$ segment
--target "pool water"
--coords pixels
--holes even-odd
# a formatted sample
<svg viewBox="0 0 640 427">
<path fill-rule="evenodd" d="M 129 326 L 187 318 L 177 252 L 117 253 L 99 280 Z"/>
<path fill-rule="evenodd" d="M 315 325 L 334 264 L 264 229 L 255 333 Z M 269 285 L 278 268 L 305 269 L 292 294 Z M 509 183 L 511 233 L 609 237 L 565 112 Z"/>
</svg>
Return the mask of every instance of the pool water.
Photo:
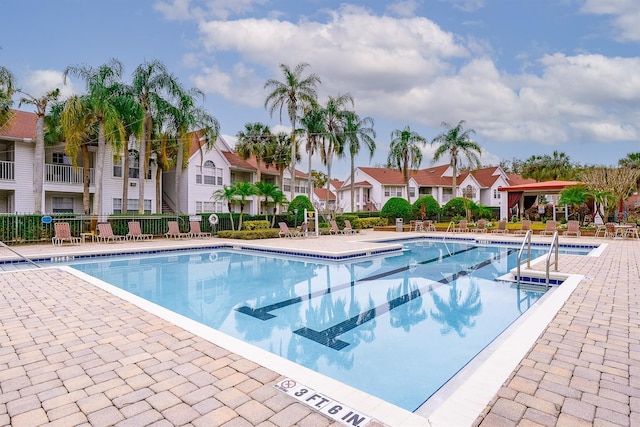
<svg viewBox="0 0 640 427">
<path fill-rule="evenodd" d="M 512 247 L 426 241 L 403 242 L 405 250 L 400 254 L 337 262 L 300 258 L 272 256 L 232 250 L 212 250 L 137 256 L 115 257 L 69 263 L 75 268 L 178 313 L 411 411 L 415 410 L 543 295 L 541 291 L 522 290 L 510 283 L 495 279 L 516 266 L 518 248 Z M 547 253 L 540 249 L 534 249 L 534 257 Z"/>
</svg>

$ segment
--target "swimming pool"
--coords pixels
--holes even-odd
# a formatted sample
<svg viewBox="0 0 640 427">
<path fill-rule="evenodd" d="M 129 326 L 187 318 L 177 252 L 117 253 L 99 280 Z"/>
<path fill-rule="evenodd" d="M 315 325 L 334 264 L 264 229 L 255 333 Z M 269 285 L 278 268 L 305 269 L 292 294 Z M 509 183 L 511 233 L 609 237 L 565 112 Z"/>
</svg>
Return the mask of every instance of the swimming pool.
<svg viewBox="0 0 640 427">
<path fill-rule="evenodd" d="M 405 250 L 400 254 L 337 262 L 249 253 L 231 250 L 208 250 L 141 256 L 114 257 L 69 263 L 75 268 L 169 309 L 411 411 L 415 410 L 538 299 L 543 293 L 518 289 L 510 283 L 494 280 L 515 266 L 517 251 L 515 247 L 470 244 L 466 242 L 446 243 L 420 240 L 403 243 Z M 542 255 L 545 250 L 539 248 L 536 255 Z"/>
</svg>

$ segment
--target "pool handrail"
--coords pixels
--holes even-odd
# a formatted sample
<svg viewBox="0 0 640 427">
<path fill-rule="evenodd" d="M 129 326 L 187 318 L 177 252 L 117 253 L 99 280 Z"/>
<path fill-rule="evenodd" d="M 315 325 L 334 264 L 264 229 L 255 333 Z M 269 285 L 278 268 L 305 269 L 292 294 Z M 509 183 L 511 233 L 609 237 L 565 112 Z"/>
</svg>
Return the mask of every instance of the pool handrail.
<svg viewBox="0 0 640 427">
<path fill-rule="evenodd" d="M 522 257 L 526 246 L 527 250 L 527 268 L 530 269 L 531 253 L 531 239 L 532 231 L 528 230 L 526 233 L 518 253 L 517 264 L 517 274 L 516 278 L 519 285 L 521 282 L 521 271 Z"/>
<path fill-rule="evenodd" d="M 553 239 L 546 259 L 546 285 L 548 289 L 550 285 L 550 265 L 554 264 L 556 273 L 558 270 L 559 248 L 559 236 L 558 231 L 554 231 Z M 553 264 L 551 261 L 552 254 L 555 254 Z"/>
<path fill-rule="evenodd" d="M 24 260 L 28 263 L 32 264 L 38 268 L 42 267 L 36 263 L 32 260 L 24 255 L 18 252 L 11 248 L 7 245 L 4 242 L 0 241 L 0 245 Z"/>
</svg>

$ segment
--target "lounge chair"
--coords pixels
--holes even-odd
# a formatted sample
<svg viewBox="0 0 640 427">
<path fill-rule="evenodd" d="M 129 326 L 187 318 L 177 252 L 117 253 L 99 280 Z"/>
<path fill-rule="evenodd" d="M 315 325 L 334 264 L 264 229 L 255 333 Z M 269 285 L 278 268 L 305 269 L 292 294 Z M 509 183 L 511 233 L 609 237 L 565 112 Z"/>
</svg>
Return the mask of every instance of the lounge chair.
<svg viewBox="0 0 640 427">
<path fill-rule="evenodd" d="M 141 230 L 140 223 L 136 221 L 128 222 L 128 227 L 129 231 L 125 237 L 126 239 L 137 240 L 151 240 L 154 236 L 151 234 L 143 234 Z"/>
<path fill-rule="evenodd" d="M 514 235 L 523 235 L 527 233 L 527 232 L 531 230 L 531 221 L 529 220 L 523 220 L 522 223 L 521 229 L 517 230 L 514 231 Z"/>
<path fill-rule="evenodd" d="M 331 227 L 329 231 L 329 234 L 335 234 L 333 235 L 342 234 L 349 234 L 353 233 L 353 229 L 351 227 L 347 228 L 346 225 L 343 229 L 339 229 L 339 228 L 335 220 L 330 220 Z"/>
<path fill-rule="evenodd" d="M 180 232 L 179 226 L 177 221 L 168 221 L 168 232 L 164 234 L 166 237 L 171 239 L 172 238 L 178 239 L 183 238 L 189 238 L 191 237 L 191 233 L 187 232 L 187 233 Z"/>
<path fill-rule="evenodd" d="M 83 240 L 79 237 L 72 236 L 69 223 L 67 222 L 59 222 L 54 224 L 55 235 L 52 238 L 52 244 L 57 245 L 62 245 L 66 240 L 72 244 L 80 244 Z"/>
<path fill-rule="evenodd" d="M 581 235 L 580 229 L 580 225 L 578 221 L 573 220 L 567 222 L 567 229 L 563 232 L 563 236 L 571 236 L 580 237 Z"/>
<path fill-rule="evenodd" d="M 486 220 L 482 219 L 480 219 L 477 224 L 476 228 L 471 230 L 478 233 L 486 233 L 487 231 L 486 224 Z"/>
<path fill-rule="evenodd" d="M 112 242 L 118 242 L 122 241 L 124 236 L 116 235 L 114 234 L 110 223 L 100 223 L 96 225 L 98 229 L 98 234 L 96 237 L 97 241 L 105 243 Z"/>
<path fill-rule="evenodd" d="M 343 229 L 343 233 L 348 234 L 346 233 L 352 234 L 356 234 L 357 232 L 357 230 L 353 228 L 350 222 L 350 220 L 346 219 L 344 221 L 345 225 Z"/>
<path fill-rule="evenodd" d="M 190 231 L 191 237 L 199 237 L 197 238 L 211 237 L 211 233 L 207 232 L 203 232 L 201 231 L 200 222 L 198 221 L 190 221 Z"/>
<path fill-rule="evenodd" d="M 287 237 L 291 238 L 299 234 L 297 230 L 295 233 L 290 230 L 288 226 L 285 222 L 279 222 L 278 224 L 280 229 L 279 233 L 279 237 Z"/>
<path fill-rule="evenodd" d="M 507 224 L 506 220 L 500 220 L 498 223 L 498 227 L 491 232 L 494 234 L 508 234 L 508 231 L 506 226 Z"/>
<path fill-rule="evenodd" d="M 459 225 L 457 227 L 453 228 L 453 232 L 470 232 L 470 227 L 469 229 L 467 220 L 461 220 L 459 223 Z"/>
<path fill-rule="evenodd" d="M 557 222 L 555 221 L 547 221 L 545 227 L 545 229 L 541 231 L 540 232 L 539 234 L 543 236 L 547 236 L 549 235 L 553 236 L 554 234 L 557 230 Z"/>
</svg>

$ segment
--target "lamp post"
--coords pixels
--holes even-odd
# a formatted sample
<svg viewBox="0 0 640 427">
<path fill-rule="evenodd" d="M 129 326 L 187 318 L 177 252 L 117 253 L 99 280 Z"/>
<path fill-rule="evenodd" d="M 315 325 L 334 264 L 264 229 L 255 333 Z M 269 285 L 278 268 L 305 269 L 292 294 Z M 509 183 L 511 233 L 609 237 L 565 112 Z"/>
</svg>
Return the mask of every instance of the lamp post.
<svg viewBox="0 0 640 427">
<path fill-rule="evenodd" d="M 294 221 L 295 225 L 294 225 L 297 229 L 297 219 L 298 209 L 294 209 L 295 220 Z"/>
</svg>

